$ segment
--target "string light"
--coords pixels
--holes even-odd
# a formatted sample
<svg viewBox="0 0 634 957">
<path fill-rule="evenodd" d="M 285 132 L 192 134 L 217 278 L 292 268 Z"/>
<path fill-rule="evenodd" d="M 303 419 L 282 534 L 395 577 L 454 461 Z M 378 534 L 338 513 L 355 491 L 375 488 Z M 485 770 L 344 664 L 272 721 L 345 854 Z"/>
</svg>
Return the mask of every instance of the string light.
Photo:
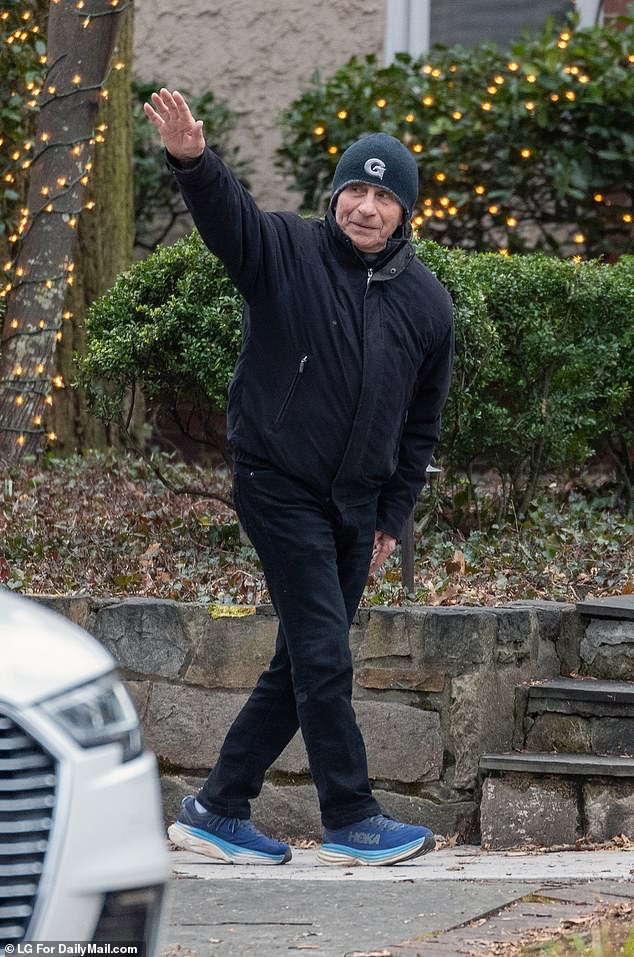
<svg viewBox="0 0 634 957">
<path fill-rule="evenodd" d="M 56 199 L 67 196 L 74 186 L 86 187 L 93 163 L 88 161 L 78 178 L 58 172 L 50 183 L 41 186 L 42 205 L 32 210 L 23 208 L 15 218 L 20 220 L 6 238 L 14 246 L 30 231 L 40 215 L 51 216 L 59 215 L 71 229 L 77 226 L 80 209 L 56 208 Z M 77 159 L 91 142 L 104 142 L 108 124 L 101 123 L 90 137 L 70 143 L 58 142 L 58 137 L 50 128 L 39 131 L 34 158 L 28 155 L 34 148 L 34 142 L 28 139 L 5 152 L 17 172 L 26 170 L 50 148 L 68 147 L 68 156 Z M 25 88 L 21 103 L 32 109 L 45 106 L 56 98 L 90 92 L 104 100 L 108 98 L 107 76 L 94 86 L 84 86 L 81 71 L 70 71 L 64 90 L 55 81 L 40 82 L 32 71 Z M 11 388 L 10 383 L 19 383 L 18 393 L 12 398 L 17 408 L 26 407 L 31 395 L 51 408 L 54 399 L 47 392 L 50 384 L 56 389 L 65 389 L 63 376 L 47 376 L 47 362 L 40 361 L 33 364 L 30 380 L 22 363 L 15 364 L 10 378 L 0 385 Z M 75 264 L 71 261 L 61 266 L 62 274 L 37 277 L 36 270 L 25 269 L 25 265 L 7 266 L 5 271 L 17 281 L 7 281 L 0 293 L 4 297 L 20 285 L 34 283 L 50 290 L 61 282 L 71 286 L 74 282 Z M 8 327 L 14 334 L 8 338 L 27 335 L 52 334 L 55 342 L 61 342 L 63 334 L 58 325 L 42 318 L 29 325 L 27 320 L 22 330 L 19 318 L 8 316 Z M 58 440 L 55 431 L 45 432 L 42 415 L 34 412 L 29 416 L 34 428 L 12 429 L 10 425 L 0 427 L 16 433 L 15 443 L 21 448 L 27 443 L 30 435 L 47 436 L 49 443 Z M 27 10 L 19 14 L 23 28 L 15 30 L 6 40 L 9 44 L 28 41 L 29 37 L 40 33 L 40 27 L 33 22 L 32 12 Z M 130 6 L 131 0 L 110 0 L 109 8 L 85 17 L 82 26 L 86 28 L 103 16 L 117 15 Z M 12 185 L 16 180 L 13 170 L 2 171 L 2 182 Z M 120 59 L 113 61 L 110 72 L 125 70 L 125 63 Z M 40 53 L 36 61 L 42 68 L 47 65 L 47 55 Z M 78 0 L 74 5 L 78 13 L 86 6 L 85 0 Z M 0 12 L 0 21 L 8 21 L 10 14 L 7 10 Z M 89 201 L 82 206 L 88 209 L 94 208 L 94 201 Z M 72 315 L 67 309 L 60 319 L 70 319 Z M 0 135 L 0 146 L 5 146 L 5 137 Z M 61 0 L 49 0 L 53 6 L 59 4 Z M 40 103 L 42 94 L 48 99 Z M 18 95 L 17 91 L 11 93 L 11 98 Z"/>
<path fill-rule="evenodd" d="M 584 243 L 586 239 L 585 235 L 581 232 L 578 232 L 573 235 L 573 241 L 577 244 L 582 244 Z"/>
<path fill-rule="evenodd" d="M 383 109 L 387 104 L 387 100 L 384 98 L 380 98 L 376 100 L 376 106 L 381 109 Z"/>
</svg>

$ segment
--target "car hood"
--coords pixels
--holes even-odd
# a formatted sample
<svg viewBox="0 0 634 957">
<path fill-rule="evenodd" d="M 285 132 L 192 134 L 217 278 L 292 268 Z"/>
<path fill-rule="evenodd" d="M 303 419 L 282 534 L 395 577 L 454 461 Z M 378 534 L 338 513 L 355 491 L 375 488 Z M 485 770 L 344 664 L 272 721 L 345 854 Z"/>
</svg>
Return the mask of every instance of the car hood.
<svg viewBox="0 0 634 957">
<path fill-rule="evenodd" d="M 115 668 L 115 660 L 94 638 L 56 613 L 40 606 L 34 601 L 0 590 L 0 705 L 3 701 L 18 707 L 24 707 L 55 695 L 92 680 Z"/>
</svg>

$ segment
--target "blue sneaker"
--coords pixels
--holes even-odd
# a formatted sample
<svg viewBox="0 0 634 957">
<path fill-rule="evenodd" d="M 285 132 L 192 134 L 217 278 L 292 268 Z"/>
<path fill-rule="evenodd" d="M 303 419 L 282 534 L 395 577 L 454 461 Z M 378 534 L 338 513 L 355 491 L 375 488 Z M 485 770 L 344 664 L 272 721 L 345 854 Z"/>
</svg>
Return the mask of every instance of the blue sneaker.
<svg viewBox="0 0 634 957">
<path fill-rule="evenodd" d="M 318 855 L 318 860 L 325 864 L 364 865 L 378 866 L 394 864 L 420 856 L 432 850 L 435 846 L 435 839 L 433 834 L 427 827 L 407 825 L 380 814 L 336 830 L 325 830 L 324 841 Z"/>
<path fill-rule="evenodd" d="M 210 812 L 199 813 L 195 807 L 193 796 L 188 796 L 183 799 L 177 821 L 168 828 L 168 838 L 180 848 L 205 855 L 219 862 L 243 864 L 282 864 L 288 862 L 292 856 L 291 848 L 286 844 L 267 837 L 258 830 L 250 820 L 233 818 L 215 815 Z"/>
</svg>

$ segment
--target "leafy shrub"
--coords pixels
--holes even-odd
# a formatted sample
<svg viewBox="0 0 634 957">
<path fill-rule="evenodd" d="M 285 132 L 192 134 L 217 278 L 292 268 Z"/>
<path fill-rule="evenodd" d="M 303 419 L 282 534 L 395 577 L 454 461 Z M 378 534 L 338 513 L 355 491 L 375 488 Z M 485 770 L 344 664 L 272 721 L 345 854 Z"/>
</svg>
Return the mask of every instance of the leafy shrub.
<svg viewBox="0 0 634 957">
<path fill-rule="evenodd" d="M 217 434 L 216 415 L 225 409 L 227 389 L 239 348 L 241 300 L 218 260 L 207 251 L 196 232 L 171 246 L 164 246 L 120 276 L 110 291 L 94 303 L 87 316 L 87 355 L 77 357 L 80 368 L 80 384 L 87 389 L 89 401 L 97 415 L 106 423 L 116 422 L 125 427 L 130 394 L 141 388 L 150 409 L 169 415 L 187 436 L 217 448 L 224 448 L 222 436 Z"/>
<path fill-rule="evenodd" d="M 423 187 L 414 221 L 442 243 L 484 250 L 509 249 L 514 252 L 541 249 L 550 253 L 584 252 L 588 257 L 633 250 L 631 185 L 634 181 L 634 22 L 628 19 L 622 31 L 609 26 L 575 30 L 572 19 L 568 28 L 556 33 L 551 22 L 540 36 L 523 38 L 507 51 L 490 44 L 471 49 L 438 47 L 420 60 L 401 53 L 392 65 L 382 68 L 375 57 L 353 58 L 326 81 L 316 73 L 310 86 L 282 115 L 283 143 L 279 151 L 279 166 L 292 177 L 306 211 L 317 211 L 327 195 L 334 170 L 342 151 L 365 132 L 384 130 L 408 144 L 419 165 Z"/>
<path fill-rule="evenodd" d="M 439 458 L 450 475 L 467 473 L 475 484 L 478 470 L 494 467 L 508 485 L 518 509 L 527 510 L 539 476 L 547 469 L 582 464 L 596 451 L 600 438 L 611 441 L 614 454 L 623 458 L 632 439 L 632 423 L 634 258 L 626 258 L 615 267 L 597 262 L 573 263 L 538 254 L 509 257 L 452 250 L 428 240 L 417 244 L 417 254 L 449 289 L 455 304 L 457 351 L 454 381 L 445 413 Z M 151 407 L 172 416 L 184 430 L 211 444 L 217 441 L 217 417 L 225 409 L 227 389 L 239 349 L 241 300 L 218 261 L 207 251 L 196 233 L 174 246 L 161 249 L 123 274 L 109 293 L 93 305 L 87 320 L 88 354 L 82 361 L 82 377 L 100 417 L 124 423 L 127 391 L 141 387 Z"/>
</svg>

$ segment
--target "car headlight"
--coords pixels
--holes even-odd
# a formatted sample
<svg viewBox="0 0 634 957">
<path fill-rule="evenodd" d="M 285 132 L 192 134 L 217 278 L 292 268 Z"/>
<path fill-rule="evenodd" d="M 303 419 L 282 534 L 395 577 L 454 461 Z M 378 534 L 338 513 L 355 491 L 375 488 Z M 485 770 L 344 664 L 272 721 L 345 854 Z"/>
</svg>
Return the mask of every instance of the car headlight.
<svg viewBox="0 0 634 957">
<path fill-rule="evenodd" d="M 143 747 L 139 720 L 133 704 L 124 686 L 114 672 L 43 703 L 42 707 L 81 747 L 90 748 L 114 742 L 123 745 L 123 761 L 128 761 L 141 753 Z"/>
</svg>

